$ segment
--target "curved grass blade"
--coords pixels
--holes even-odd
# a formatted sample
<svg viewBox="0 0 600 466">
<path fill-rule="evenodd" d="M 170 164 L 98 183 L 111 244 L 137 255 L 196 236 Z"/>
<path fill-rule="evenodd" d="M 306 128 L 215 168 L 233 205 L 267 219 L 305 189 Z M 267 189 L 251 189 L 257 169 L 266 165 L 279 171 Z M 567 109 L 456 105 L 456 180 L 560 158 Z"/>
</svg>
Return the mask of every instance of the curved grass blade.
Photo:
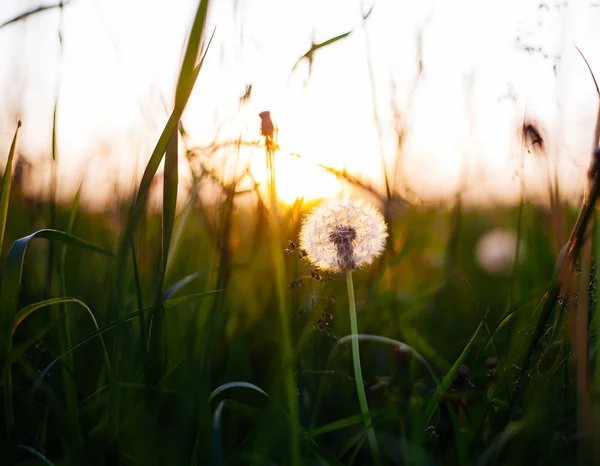
<svg viewBox="0 0 600 466">
<path fill-rule="evenodd" d="M 0 254 L 2 249 L 7 217 L 9 202 L 12 178 L 12 168 L 18 133 L 21 126 L 21 122 L 19 119 L 10 148 L 7 161 L 4 172 L 0 193 Z"/>
<path fill-rule="evenodd" d="M 129 285 L 129 263 L 128 258 L 134 231 L 145 205 L 152 181 L 166 151 L 170 141 L 177 132 L 181 117 L 186 106 L 196 81 L 211 43 L 212 37 L 205 48 L 204 53 L 198 64 L 196 62 L 200 48 L 200 41 L 203 35 L 207 15 L 209 0 L 202 0 L 198 7 L 187 44 L 186 51 L 176 89 L 175 106 L 160 136 L 145 168 L 133 206 L 130 212 L 125 230 L 120 242 L 118 257 L 115 303 L 113 307 L 116 311 L 118 328 L 113 352 L 115 373 L 119 375 L 121 364 L 122 341 L 121 327 L 125 319 L 127 292 Z M 110 413 L 111 425 L 118 434 L 119 403 L 117 391 L 111 390 Z M 154 306 L 161 312 L 161 301 L 158 296 Z M 164 276 L 164 270 L 161 266 L 161 276 Z"/>
<path fill-rule="evenodd" d="M 272 398 L 266 392 L 259 387 L 251 383 L 247 382 L 230 382 L 222 385 L 216 388 L 209 396 L 208 401 L 209 403 L 216 397 L 223 392 L 229 389 L 234 388 L 246 388 L 254 390 L 270 398 Z"/>
<path fill-rule="evenodd" d="M 50 369 L 61 359 L 78 348 L 98 337 L 101 337 L 105 333 L 115 328 L 119 325 L 118 321 L 114 321 L 98 329 L 86 337 L 71 346 L 68 350 L 57 357 L 46 366 L 34 383 L 34 391 L 37 390 L 41 382 Z M 167 308 L 174 307 L 191 299 L 195 299 L 211 295 L 223 290 L 216 290 L 209 292 L 196 294 L 179 298 L 173 300 L 165 301 L 164 306 Z M 140 313 L 138 309 L 128 314 L 123 322 L 128 322 L 138 318 Z M 14 359 L 9 359 L 9 362 L 14 362 Z M 145 311 L 150 310 L 147 307 Z"/>
<path fill-rule="evenodd" d="M 49 466 L 54 466 L 54 463 L 53 463 L 47 458 L 42 454 L 36 450 L 26 445 L 21 444 L 16 447 L 26 451 L 36 458 L 36 459 Z"/>
<path fill-rule="evenodd" d="M 269 398 L 272 398 L 259 387 L 253 384 L 246 382 L 230 382 L 222 385 L 218 387 L 209 395 L 208 400 L 208 404 L 216 397 L 220 394 L 227 390 L 231 388 L 246 388 L 254 390 L 264 395 Z M 199 464 L 200 456 L 200 436 L 201 432 L 199 428 L 196 436 L 192 456 L 191 465 Z M 223 400 L 219 405 L 219 406 L 223 406 Z M 213 428 L 214 430 L 214 423 Z"/>
<path fill-rule="evenodd" d="M 42 308 L 51 306 L 57 304 L 75 303 L 79 304 L 85 308 L 89 312 L 97 327 L 98 327 L 95 319 L 93 315 L 85 303 L 76 298 L 68 297 L 62 297 L 58 298 L 53 298 L 28 305 L 17 312 L 12 332 L 12 336 L 18 327 L 24 320 L 24 319 L 37 310 Z"/>
<path fill-rule="evenodd" d="M 97 337 L 101 338 L 102 343 L 109 372 L 109 379 L 112 384 L 113 376 L 113 372 L 105 345 L 101 335 L 108 331 L 118 327 L 120 321 L 113 322 L 99 329 L 94 318 L 94 320 L 97 330 L 72 346 L 52 361 L 42 370 L 32 386 L 29 394 L 30 399 L 38 389 L 46 375 L 56 363 L 76 349 Z M 7 427 L 9 432 L 14 424 L 14 412 L 12 409 L 12 400 L 11 377 L 10 366 L 22 352 L 19 352 L 17 356 L 8 359 L 4 372 L 5 407 Z M 187 296 L 167 301 L 163 304 L 165 308 L 173 307 L 191 300 L 211 295 L 223 291 L 221 290 L 214 291 Z M 139 317 L 140 311 L 136 310 L 127 315 L 123 322 L 127 322 Z M 108 385 L 113 389 L 117 387 L 116 385 Z"/>
<path fill-rule="evenodd" d="M 476 340 L 484 330 L 484 324 L 481 322 L 470 340 L 465 347 L 462 352 L 446 375 L 438 385 L 427 405 L 427 407 L 423 417 L 424 426 L 428 425 L 432 416 L 436 409 L 438 400 L 438 393 L 443 393 L 449 388 L 453 380 L 456 376 L 460 367 L 464 362 L 473 347 Z M 424 432 L 424 428 L 419 430 Z"/>
<path fill-rule="evenodd" d="M 52 9 L 58 8 L 62 8 L 71 2 L 70 0 L 61 0 L 59 3 L 51 5 L 46 5 L 33 8 L 10 19 L 0 24 L 0 29 L 5 27 L 11 24 L 24 20 L 33 15 Z"/>
<path fill-rule="evenodd" d="M 372 412 L 366 415 L 360 414 L 353 415 L 345 418 L 311 430 L 304 433 L 304 439 L 307 440 L 313 437 L 332 432 L 358 424 L 363 423 L 366 417 L 371 417 Z"/>
<path fill-rule="evenodd" d="M 386 337 L 375 335 L 363 334 L 359 334 L 354 337 L 350 335 L 344 337 L 339 340 L 340 345 L 346 343 L 354 338 L 363 341 L 373 341 L 403 348 L 413 353 L 418 360 L 423 364 L 431 376 L 434 382 L 439 385 L 441 383 L 434 370 L 424 357 L 410 346 L 398 340 Z"/>
<path fill-rule="evenodd" d="M 234 388 L 247 388 L 258 392 L 271 399 L 271 396 L 259 387 L 253 384 L 246 382 L 229 382 L 218 387 L 209 395 L 208 402 L 212 402 L 219 395 L 229 389 Z M 327 460 L 328 464 L 341 465 L 341 463 L 331 456 L 319 446 L 309 433 L 303 432 L 303 439 L 308 442 L 308 446 L 317 456 Z M 289 422 L 295 422 L 286 410 L 275 401 L 276 406 Z M 217 407 L 215 414 L 225 406 L 225 400 L 222 400 Z M 332 431 L 336 429 L 325 425 L 320 433 L 325 433 L 325 431 Z M 363 422 L 363 418 L 360 414 L 357 421 L 352 420 L 352 423 Z M 198 442 L 198 438 L 196 438 L 195 451 L 197 454 Z M 213 414 L 213 432 L 215 428 L 215 417 Z M 220 427 L 220 411 L 217 419 Z M 301 431 L 303 431 L 302 425 L 296 427 Z M 338 423 L 342 423 L 347 420 L 343 420 Z M 220 458 L 217 454 L 216 458 Z"/>
<path fill-rule="evenodd" d="M 208 292 L 193 294 L 171 299 L 164 302 L 164 307 L 167 308 L 173 307 L 190 302 L 191 301 L 218 293 L 225 291 L 224 289 L 221 289 Z"/>
<path fill-rule="evenodd" d="M 222 436 L 221 430 L 222 412 L 225 405 L 226 400 L 221 400 L 214 412 L 212 421 L 213 439 L 213 452 L 215 464 L 220 465 L 224 465 L 224 458 Z"/>
<path fill-rule="evenodd" d="M 214 31 L 197 66 L 193 69 L 189 78 L 181 77 L 177 87 L 177 94 L 175 107 L 161 135 L 149 160 L 143 175 L 135 202 L 132 223 L 136 225 L 138 216 L 150 189 L 152 181 L 161 162 L 173 133 L 177 130 L 182 115 L 196 80 L 201 69 L 214 36 Z M 206 10 L 208 1 L 202 1 L 199 10 Z M 193 28 L 197 27 L 197 22 L 204 22 L 204 18 L 196 17 Z"/>
<path fill-rule="evenodd" d="M 11 338 L 18 327 L 27 317 L 36 311 L 43 308 L 58 304 L 75 303 L 86 309 L 97 331 L 100 329 L 96 319 L 91 310 L 84 302 L 78 299 L 66 297 L 68 298 L 53 298 L 29 305 L 22 309 L 16 314 L 15 321 L 11 334 Z M 104 356 L 108 371 L 109 378 L 112 378 L 112 374 L 108 352 L 104 341 L 101 335 L 98 335 L 100 339 L 103 348 Z M 12 412 L 12 393 L 5 393 L 5 406 L 7 414 Z M 5 368 L 5 374 L 10 373 L 10 364 L 7 364 Z"/>
<path fill-rule="evenodd" d="M 13 330 L 17 316 L 17 309 L 19 293 L 21 285 L 23 264 L 26 250 L 30 241 L 36 238 L 58 241 L 71 245 L 80 247 L 105 254 L 112 255 L 111 251 L 95 245 L 72 235 L 56 230 L 41 230 L 28 236 L 15 241 L 8 252 L 4 265 L 2 281 L 0 287 L 0 365 L 4 378 L 5 418 L 8 432 L 11 432 L 14 424 L 14 414 L 12 404 L 12 393 L 11 370 L 7 362 L 10 351 Z"/>
<path fill-rule="evenodd" d="M 164 300 L 167 300 L 174 294 L 186 285 L 192 282 L 204 274 L 200 272 L 196 272 L 191 274 L 179 280 L 165 291 L 164 296 Z"/>
<path fill-rule="evenodd" d="M 524 428 L 526 426 L 525 421 L 521 420 L 508 423 L 502 431 L 490 444 L 486 449 L 476 464 L 479 466 L 485 466 L 490 463 L 490 461 L 497 457 L 503 448 L 510 440 L 521 432 Z"/>
<path fill-rule="evenodd" d="M 15 241 L 8 252 L 4 265 L 2 282 L 0 286 L 0 305 L 2 309 L 0 313 L 0 361 L 0 368 L 3 368 L 10 346 L 10 337 L 14 325 L 19 294 L 21 284 L 24 259 L 27 247 L 32 240 L 37 238 L 61 242 L 71 246 L 76 246 L 96 252 L 112 256 L 112 251 L 88 242 L 77 237 L 57 230 L 44 229 Z"/>
</svg>

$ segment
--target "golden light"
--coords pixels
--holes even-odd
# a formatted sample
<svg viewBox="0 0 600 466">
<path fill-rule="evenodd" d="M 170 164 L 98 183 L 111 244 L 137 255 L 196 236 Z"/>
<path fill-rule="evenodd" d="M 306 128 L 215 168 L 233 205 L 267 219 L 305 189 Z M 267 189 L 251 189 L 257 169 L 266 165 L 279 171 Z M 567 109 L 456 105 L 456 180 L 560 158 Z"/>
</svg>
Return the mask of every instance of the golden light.
<svg viewBox="0 0 600 466">
<path fill-rule="evenodd" d="M 296 199 L 304 197 L 305 202 L 325 197 L 333 197 L 340 191 L 341 185 L 334 175 L 307 161 L 281 151 L 275 153 L 275 165 L 276 171 L 277 193 L 279 200 L 286 204 L 290 205 L 294 203 Z M 266 189 L 267 181 L 265 161 L 263 157 L 255 157 L 251 166 L 252 173 L 256 180 Z"/>
</svg>

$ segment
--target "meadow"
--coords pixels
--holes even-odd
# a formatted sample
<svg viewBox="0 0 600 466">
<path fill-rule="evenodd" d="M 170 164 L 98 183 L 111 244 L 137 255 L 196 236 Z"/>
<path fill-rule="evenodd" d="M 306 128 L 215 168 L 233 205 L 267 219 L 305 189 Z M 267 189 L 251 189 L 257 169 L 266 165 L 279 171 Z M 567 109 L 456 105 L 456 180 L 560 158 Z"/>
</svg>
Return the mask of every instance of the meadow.
<svg viewBox="0 0 600 466">
<path fill-rule="evenodd" d="M 382 254 L 354 272 L 352 298 L 343 273 L 324 272 L 308 261 L 298 241 L 303 220 L 317 202 L 277 203 L 277 142 L 264 124 L 261 143 L 271 175 L 268 192 L 242 189 L 207 170 L 201 171 L 178 209 L 178 148 L 184 133 L 179 122 L 211 41 L 205 29 L 207 2 L 201 2 L 188 40 L 172 111 L 133 198 L 116 197 L 101 213 L 80 207 L 79 190 L 69 204 L 25 195 L 17 161 L 18 127 L 4 167 L 0 197 L 0 351 L 1 381 L 0 464 L 95 465 L 115 464 L 166 465 L 388 465 L 597 465 L 600 413 L 597 399 L 600 387 L 597 353 L 598 314 L 596 257 L 600 254 L 600 234 L 595 207 L 600 185 L 598 170 L 590 170 L 588 192 L 580 207 L 562 201 L 557 187 L 550 188 L 550 202 L 535 202 L 523 195 L 517 206 L 466 207 L 460 193 L 447 203 L 410 203 L 392 187 L 384 196 L 345 173 L 337 173 L 342 181 L 355 186 L 355 197 L 378 205 L 389 232 Z M 475 244 L 495 229 L 515 231 L 517 248 L 502 270 L 486 270 L 477 259 Z M 360 408 L 352 344 L 358 340 L 368 412 Z M 195 186 L 208 178 L 217 194 L 205 200 Z M 153 208 L 147 199 L 158 186 L 162 191 L 160 209 Z M 352 330 L 349 312 L 355 305 L 359 336 Z"/>
</svg>

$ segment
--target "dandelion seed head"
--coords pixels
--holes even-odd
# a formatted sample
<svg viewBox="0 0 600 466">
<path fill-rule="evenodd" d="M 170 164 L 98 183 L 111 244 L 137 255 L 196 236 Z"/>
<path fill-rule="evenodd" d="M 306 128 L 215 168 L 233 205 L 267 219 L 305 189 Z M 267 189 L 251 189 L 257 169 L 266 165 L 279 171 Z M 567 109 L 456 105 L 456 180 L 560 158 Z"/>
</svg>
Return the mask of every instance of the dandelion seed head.
<svg viewBox="0 0 600 466">
<path fill-rule="evenodd" d="M 387 227 L 382 215 L 375 207 L 361 200 L 343 199 L 328 200 L 314 209 L 307 215 L 303 223 L 300 234 L 300 247 L 307 252 L 307 259 L 315 265 L 319 270 L 331 272 L 339 272 L 351 270 L 370 264 L 372 260 L 383 252 L 387 235 Z"/>
</svg>

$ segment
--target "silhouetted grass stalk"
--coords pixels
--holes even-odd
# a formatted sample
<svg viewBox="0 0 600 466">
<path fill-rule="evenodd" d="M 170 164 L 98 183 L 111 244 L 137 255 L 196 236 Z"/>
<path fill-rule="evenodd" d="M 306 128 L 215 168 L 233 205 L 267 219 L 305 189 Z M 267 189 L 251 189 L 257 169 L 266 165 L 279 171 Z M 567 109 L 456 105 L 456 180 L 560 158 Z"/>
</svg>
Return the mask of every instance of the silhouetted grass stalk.
<svg viewBox="0 0 600 466">
<path fill-rule="evenodd" d="M 6 227 L 11 186 L 12 182 L 13 163 L 18 133 L 22 123 L 19 119 L 9 151 L 7 161 L 4 170 L 2 181 L 0 184 L 0 254 L 3 246 L 4 235 Z"/>
<path fill-rule="evenodd" d="M 379 153 L 382 165 L 386 192 L 386 198 L 389 202 L 392 196 L 392 188 L 390 184 L 386 161 L 385 158 L 385 150 L 383 144 L 383 131 L 377 105 L 377 89 L 374 70 L 373 68 L 371 52 L 370 40 L 368 32 L 366 28 L 366 21 L 371 12 L 363 13 L 363 28 L 365 40 L 366 61 L 369 74 L 371 95 L 373 107 L 373 118 L 377 132 L 379 148 Z"/>
<path fill-rule="evenodd" d="M 279 221 L 277 214 L 277 200 L 275 162 L 274 157 L 276 145 L 271 134 L 266 134 L 265 138 L 268 179 L 268 191 L 270 207 L 270 245 L 275 275 L 275 283 L 277 298 L 277 302 L 280 318 L 282 342 L 282 368 L 284 380 L 284 387 L 286 394 L 291 421 L 290 426 L 290 441 L 292 464 L 297 466 L 301 465 L 300 456 L 299 442 L 300 436 L 298 426 L 298 409 L 293 369 L 294 359 L 289 317 L 286 300 L 285 266 L 283 259 L 283 254 L 280 248 L 281 243 Z"/>
<path fill-rule="evenodd" d="M 599 289 L 600 283 L 600 272 L 599 268 L 600 248 L 600 214 L 596 213 L 595 223 L 596 223 L 594 230 L 595 234 L 594 243 L 594 252 L 596 260 L 596 270 L 595 275 L 596 289 Z M 594 403 L 593 410 L 593 414 L 595 418 L 595 443 L 597 446 L 597 441 L 600 436 L 600 399 L 597 395 L 592 398 Z M 597 295 L 595 302 L 595 319 L 596 347 L 598 347 L 598 340 L 600 337 L 600 300 Z M 600 358 L 596 356 L 596 361 L 594 374 L 593 387 L 594 393 L 597 393 L 600 388 Z M 596 451 L 594 455 L 598 455 Z M 595 456 L 596 460 L 599 456 Z"/>
<path fill-rule="evenodd" d="M 592 226 L 590 222 L 593 216 L 598 196 L 600 192 L 600 155 L 598 148 L 600 141 L 600 106 L 599 106 L 593 142 L 592 158 L 588 174 L 588 185 L 581 210 L 567 242 L 559 254 L 555 270 L 555 278 L 546 295 L 546 299 L 521 367 L 521 375 L 525 374 L 528 368 L 562 288 L 568 286 L 569 281 L 573 274 L 577 259 L 581 255 L 581 268 L 578 298 L 578 307 L 575 319 L 575 330 L 573 338 L 573 344 L 575 351 L 575 357 L 578 397 L 578 427 L 581 434 L 589 433 L 592 425 L 592 403 L 589 378 L 588 349 L 588 297 L 590 276 L 591 252 L 590 237 L 592 233 Z M 599 98 L 600 90 L 588 62 L 578 48 L 592 76 Z M 511 405 L 515 402 L 521 389 L 518 384 L 511 399 Z M 600 381 L 597 381 L 596 390 Z"/>
<path fill-rule="evenodd" d="M 521 375 L 526 374 L 530 366 L 531 360 L 537 348 L 561 290 L 568 282 L 572 276 L 577 259 L 583 247 L 588 226 L 594 212 L 598 196 L 600 192 L 600 171 L 595 173 L 589 194 L 584 202 L 566 245 L 562 249 L 557 260 L 554 279 L 545 296 L 545 301 L 521 366 Z M 521 385 L 517 385 L 511 400 L 512 406 L 519 395 Z"/>
<path fill-rule="evenodd" d="M 12 181 L 13 163 L 18 134 L 21 126 L 21 122 L 19 119 L 9 151 L 8 156 L 3 175 L 0 192 L 0 252 L 1 254 L 7 221 L 8 211 Z M 14 411 L 12 401 L 12 377 L 11 366 L 8 362 L 5 366 L 4 357 L 8 355 L 0 348 L 0 370 L 2 368 L 4 408 L 7 437 L 11 436 L 14 423 Z M 8 319 L 11 317 L 4 313 L 0 313 L 0 324 L 8 329 Z M 2 280 L 5 280 L 4 273 L 2 273 Z"/>
<path fill-rule="evenodd" d="M 116 332 L 113 345 L 112 365 L 117 381 L 121 372 L 122 360 L 124 356 L 124 324 L 126 320 L 126 305 L 132 267 L 130 257 L 134 233 L 137 225 L 146 207 L 148 195 L 155 175 L 169 146 L 174 134 L 176 135 L 180 120 L 203 64 L 214 33 L 204 48 L 204 52 L 197 63 L 198 56 L 201 49 L 200 45 L 204 30 L 209 4 L 209 0 L 202 0 L 198 6 L 187 43 L 186 50 L 176 88 L 174 108 L 160 136 L 148 161 L 141 180 L 123 232 L 119 241 L 111 317 L 116 317 Z M 114 435 L 119 435 L 120 399 L 116 384 L 112 383 L 109 392 L 109 421 Z M 169 226 L 169 237 L 172 230 Z"/>
<path fill-rule="evenodd" d="M 592 248 L 591 239 L 593 232 L 593 221 L 586 226 L 581 255 L 581 270 L 579 278 L 578 305 L 575 321 L 575 332 L 573 345 L 575 350 L 576 374 L 576 381 L 578 397 L 578 428 L 579 434 L 586 437 L 594 432 L 593 406 L 589 373 L 589 319 L 588 315 L 590 272 Z M 592 155 L 588 172 L 588 186 L 586 191 L 592 191 L 594 184 L 598 179 L 598 148 L 600 144 L 600 106 L 599 104 L 592 148 Z M 579 49 L 578 49 L 590 72 L 595 85 L 598 97 L 600 98 L 600 90 L 589 64 Z M 585 448 L 582 452 L 582 459 L 587 457 Z"/>
</svg>

